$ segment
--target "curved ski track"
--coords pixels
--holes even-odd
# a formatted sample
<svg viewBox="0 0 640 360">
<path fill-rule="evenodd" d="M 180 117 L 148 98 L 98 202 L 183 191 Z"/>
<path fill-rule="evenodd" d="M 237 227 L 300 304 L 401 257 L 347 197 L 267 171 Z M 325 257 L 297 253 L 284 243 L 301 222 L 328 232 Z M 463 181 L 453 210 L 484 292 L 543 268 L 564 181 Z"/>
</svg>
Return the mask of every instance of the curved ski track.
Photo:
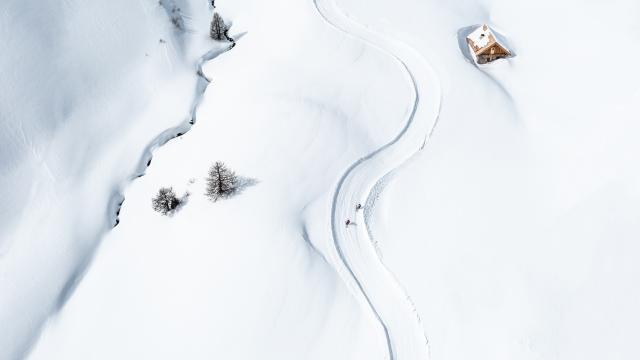
<svg viewBox="0 0 640 360">
<path fill-rule="evenodd" d="M 332 0 L 313 0 L 317 13 L 331 26 L 370 45 L 394 59 L 405 75 L 412 89 L 412 108 L 401 131 L 389 142 L 378 149 L 354 162 L 344 173 L 339 180 L 334 193 L 331 212 L 331 223 L 334 247 L 340 260 L 346 269 L 345 282 L 355 287 L 356 293 L 362 294 L 364 303 L 371 311 L 383 330 L 390 359 L 429 359 L 428 341 L 413 302 L 391 272 L 385 266 L 380 258 L 365 226 L 358 225 L 360 218 L 364 223 L 364 218 L 356 214 L 355 205 L 364 202 L 374 189 L 377 182 L 400 166 L 425 147 L 437 124 L 441 105 L 441 92 L 438 77 L 433 69 L 416 50 L 401 42 L 374 31 L 356 22 L 343 13 Z M 355 225 L 345 226 L 343 221 L 348 218 L 357 220 Z M 421 99 L 419 94 L 433 94 L 429 98 Z"/>
</svg>

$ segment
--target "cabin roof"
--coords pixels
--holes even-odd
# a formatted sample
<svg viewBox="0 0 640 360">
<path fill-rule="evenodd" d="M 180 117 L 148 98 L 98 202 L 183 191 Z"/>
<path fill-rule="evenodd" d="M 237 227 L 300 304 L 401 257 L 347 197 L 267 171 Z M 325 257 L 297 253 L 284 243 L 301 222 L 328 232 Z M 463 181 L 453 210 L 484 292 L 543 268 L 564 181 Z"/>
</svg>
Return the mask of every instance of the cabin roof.
<svg viewBox="0 0 640 360">
<path fill-rule="evenodd" d="M 489 27 L 488 25 L 484 24 L 476 29 L 467 36 L 467 41 L 471 46 L 476 55 L 480 54 L 486 49 L 492 45 L 497 44 L 508 52 L 509 52 L 506 46 L 501 43 Z"/>
</svg>

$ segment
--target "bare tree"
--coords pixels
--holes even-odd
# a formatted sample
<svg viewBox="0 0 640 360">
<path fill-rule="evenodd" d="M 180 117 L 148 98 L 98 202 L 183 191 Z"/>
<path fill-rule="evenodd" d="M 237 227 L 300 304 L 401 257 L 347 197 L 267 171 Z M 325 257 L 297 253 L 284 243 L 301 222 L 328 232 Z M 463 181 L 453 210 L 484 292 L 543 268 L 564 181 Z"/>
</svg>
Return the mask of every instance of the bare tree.
<svg viewBox="0 0 640 360">
<path fill-rule="evenodd" d="M 238 179 L 234 172 L 228 169 L 223 162 L 217 162 L 210 168 L 207 180 L 207 185 L 206 196 L 210 198 L 214 202 L 222 198 L 225 198 L 231 195 L 237 190 L 238 184 Z"/>
<path fill-rule="evenodd" d="M 215 11 L 213 18 L 211 22 L 210 33 L 210 37 L 216 40 L 223 40 L 227 39 L 228 28 L 221 16 Z"/>
<path fill-rule="evenodd" d="M 167 188 L 161 188 L 156 196 L 152 200 L 152 206 L 154 210 L 161 213 L 165 215 L 176 209 L 181 202 L 177 197 L 175 193 L 171 187 Z"/>
</svg>

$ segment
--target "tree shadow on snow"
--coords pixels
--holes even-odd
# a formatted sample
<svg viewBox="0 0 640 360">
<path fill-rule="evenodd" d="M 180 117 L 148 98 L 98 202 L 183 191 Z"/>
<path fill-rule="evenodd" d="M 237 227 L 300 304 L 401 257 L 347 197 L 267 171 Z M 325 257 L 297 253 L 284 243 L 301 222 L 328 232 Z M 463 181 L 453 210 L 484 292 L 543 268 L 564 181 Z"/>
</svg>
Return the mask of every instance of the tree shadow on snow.
<svg viewBox="0 0 640 360">
<path fill-rule="evenodd" d="M 232 194 L 228 197 L 233 197 L 241 194 L 248 188 L 256 185 L 260 182 L 257 179 L 239 176 L 238 176 L 236 180 L 234 192 L 233 190 Z"/>
<path fill-rule="evenodd" d="M 187 190 L 183 195 L 182 197 L 178 198 L 179 202 L 177 206 L 166 214 L 166 216 L 171 217 L 172 217 L 177 213 L 184 207 L 187 205 L 190 199 L 191 193 Z"/>
<path fill-rule="evenodd" d="M 237 33 L 232 35 L 231 37 L 236 41 L 240 40 L 243 37 L 249 32 L 245 31 L 242 31 L 244 32 Z"/>
</svg>

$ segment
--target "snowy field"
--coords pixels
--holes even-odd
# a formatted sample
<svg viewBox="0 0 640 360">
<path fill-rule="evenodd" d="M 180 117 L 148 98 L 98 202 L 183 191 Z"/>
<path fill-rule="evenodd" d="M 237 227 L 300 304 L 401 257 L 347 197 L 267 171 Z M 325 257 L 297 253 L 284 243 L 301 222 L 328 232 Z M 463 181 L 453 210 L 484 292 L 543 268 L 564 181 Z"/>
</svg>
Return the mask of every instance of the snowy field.
<svg viewBox="0 0 640 360">
<path fill-rule="evenodd" d="M 156 3 L 123 1 L 66 3 L 51 1 L 9 1 L 0 4 L 3 51 L 0 61 L 3 95 L 0 99 L 0 141 L 3 147 L 0 162 L 0 183 L 4 200 L 0 210 L 0 358 L 20 358 L 37 336 L 44 321 L 62 306 L 89 263 L 103 235 L 113 226 L 123 187 L 138 173 L 144 171 L 148 151 L 165 140 L 168 129 L 188 123 L 199 79 L 194 70 L 200 57 L 218 45 L 207 42 L 206 31 L 187 37 L 172 24 L 165 8 Z M 197 7 L 207 12 L 207 4 L 201 4 Z"/>
<path fill-rule="evenodd" d="M 640 71 L 637 67 L 640 3 L 630 0 L 612 2 L 472 0 L 401 0 L 394 2 L 355 0 L 217 0 L 216 8 L 229 23 L 237 45 L 207 37 L 213 8 L 202 0 L 43 2 L 9 0 L 0 4 L 2 31 L 0 119 L 0 192 L 0 359 L 602 359 L 640 359 L 635 340 L 640 313 L 637 307 L 640 246 L 640 144 Z M 485 23 L 506 37 L 515 57 L 478 67 L 464 57 L 468 27 Z M 237 196 L 213 203 L 204 196 L 208 168 L 216 161 L 225 161 L 246 183 Z M 187 200 L 176 212 L 164 217 L 151 209 L 151 199 L 162 186 L 171 186 Z M 597 52 L 596 46 L 618 51 Z"/>
<path fill-rule="evenodd" d="M 635 1 L 604 2 L 556 1 L 519 2 L 515 1 L 396 2 L 393 7 L 364 1 L 340 0 L 340 5 L 358 21 L 401 38 L 422 53 L 437 70 L 443 88 L 441 117 L 437 129 L 424 150 L 393 174 L 373 211 L 372 232 L 380 244 L 385 263 L 399 278 L 421 314 L 433 359 L 630 359 L 640 357 L 635 340 L 640 313 L 637 308 L 640 292 L 637 285 L 640 230 L 639 146 L 636 138 L 640 133 L 640 74 L 635 36 L 639 29 L 640 4 Z M 508 61 L 478 69 L 461 57 L 456 37 L 459 29 L 486 21 L 506 34 L 517 56 Z M 616 56 L 597 55 L 593 49 L 598 45 L 624 50 Z"/>
</svg>

